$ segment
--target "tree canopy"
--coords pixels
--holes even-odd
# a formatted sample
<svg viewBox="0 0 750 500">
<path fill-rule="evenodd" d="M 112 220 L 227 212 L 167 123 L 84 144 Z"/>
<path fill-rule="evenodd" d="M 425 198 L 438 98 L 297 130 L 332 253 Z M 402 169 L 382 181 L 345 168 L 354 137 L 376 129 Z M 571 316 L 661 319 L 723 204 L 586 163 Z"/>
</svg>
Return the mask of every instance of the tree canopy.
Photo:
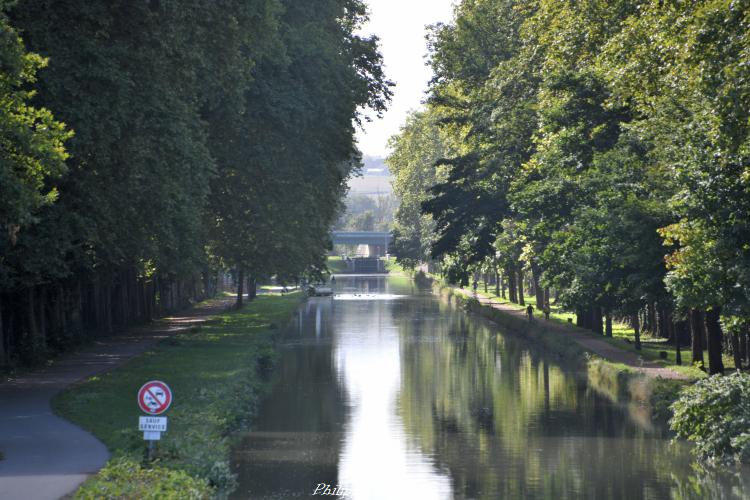
<svg viewBox="0 0 750 500">
<path fill-rule="evenodd" d="M 435 220 L 436 236 L 427 235 L 403 251 L 403 259 L 414 259 L 414 248 L 427 243 L 444 266 L 461 268 L 456 277 L 486 266 L 504 269 L 506 280 L 523 284 L 525 270 L 530 272 L 537 289 L 552 287 L 562 305 L 578 313 L 579 324 L 600 331 L 603 317 L 617 316 L 677 342 L 692 316 L 693 362 L 703 362 L 701 340 L 709 352 L 709 371 L 723 372 L 721 353 L 725 346 L 722 325 L 747 339 L 749 326 L 750 209 L 748 56 L 750 52 L 748 3 L 713 0 L 690 2 L 652 0 L 571 2 L 549 0 L 464 0 L 456 5 L 453 22 L 433 27 L 430 43 L 434 76 L 424 116 L 440 116 L 437 127 L 447 142 L 455 145 L 446 155 L 440 143 L 421 148 L 408 123 L 394 142 L 400 163 L 412 172 L 402 176 L 430 175 L 439 164 L 447 171 L 423 201 L 423 211 Z M 397 237 L 417 231 L 421 222 L 412 216 L 397 218 Z"/>
<path fill-rule="evenodd" d="M 0 89 L 3 162 L 0 166 L 0 364 L 33 359 L 77 341 L 88 332 L 105 331 L 179 307 L 214 290 L 219 270 L 231 270 L 241 282 L 274 275 L 285 281 L 325 270 L 324 256 L 348 177 L 358 168 L 361 159 L 352 137 L 367 107 L 381 114 L 392 96 L 383 72 L 377 37 L 362 38 L 356 31 L 368 14 L 361 0 L 324 0 L 313 5 L 287 0 L 140 2 L 113 1 L 69 2 L 0 2 Z"/>
</svg>

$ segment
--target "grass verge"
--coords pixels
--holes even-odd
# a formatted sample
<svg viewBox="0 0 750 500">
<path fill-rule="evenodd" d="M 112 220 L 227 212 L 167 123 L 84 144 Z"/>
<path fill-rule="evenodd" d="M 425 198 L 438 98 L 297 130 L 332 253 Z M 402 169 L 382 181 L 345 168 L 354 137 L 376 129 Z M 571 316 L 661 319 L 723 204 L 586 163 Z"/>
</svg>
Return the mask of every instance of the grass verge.
<svg viewBox="0 0 750 500">
<path fill-rule="evenodd" d="M 248 428 L 263 392 L 268 388 L 267 377 L 275 359 L 274 338 L 279 326 L 286 322 L 304 296 L 300 293 L 282 295 L 262 295 L 241 310 L 221 314 L 188 332 L 167 338 L 149 351 L 107 374 L 94 377 L 65 391 L 54 399 L 53 406 L 56 413 L 90 431 L 106 444 L 114 459 L 98 474 L 86 482 L 76 494 L 76 498 L 202 498 L 210 496 L 224 497 L 235 487 L 235 481 L 230 469 L 229 456 L 233 433 Z M 141 413 L 136 404 L 136 393 L 142 384 L 155 378 L 169 383 L 175 399 L 167 413 L 169 424 L 158 445 L 155 464 L 141 466 L 145 445 L 136 423 Z M 153 474 L 154 466 L 163 473 Z"/>
</svg>

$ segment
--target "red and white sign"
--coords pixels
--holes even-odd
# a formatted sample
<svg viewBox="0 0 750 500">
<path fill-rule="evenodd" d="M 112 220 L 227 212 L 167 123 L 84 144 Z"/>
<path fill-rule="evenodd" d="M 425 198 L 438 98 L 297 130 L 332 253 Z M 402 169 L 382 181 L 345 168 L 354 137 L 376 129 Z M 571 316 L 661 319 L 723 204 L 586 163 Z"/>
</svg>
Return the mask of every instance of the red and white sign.
<svg viewBox="0 0 750 500">
<path fill-rule="evenodd" d="M 170 389 L 164 382 L 158 381 L 150 381 L 143 385 L 138 392 L 138 403 L 140 408 L 146 413 L 152 415 L 158 415 L 163 413 L 170 407 L 172 400 L 172 393 Z"/>
</svg>

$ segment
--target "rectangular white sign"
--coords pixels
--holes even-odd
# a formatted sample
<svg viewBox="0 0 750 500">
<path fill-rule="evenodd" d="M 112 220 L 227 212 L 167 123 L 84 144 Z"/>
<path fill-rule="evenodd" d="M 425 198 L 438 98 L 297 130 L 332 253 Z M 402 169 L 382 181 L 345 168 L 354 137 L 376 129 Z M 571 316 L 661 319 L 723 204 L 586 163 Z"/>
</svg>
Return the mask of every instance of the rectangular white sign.
<svg viewBox="0 0 750 500">
<path fill-rule="evenodd" d="M 141 416 L 139 419 L 139 430 L 143 431 L 147 431 L 164 432 L 167 430 L 167 417 L 158 417 Z"/>
<path fill-rule="evenodd" d="M 161 432 L 155 431 L 144 431 L 144 440 L 154 441 L 156 440 L 160 440 Z"/>
</svg>

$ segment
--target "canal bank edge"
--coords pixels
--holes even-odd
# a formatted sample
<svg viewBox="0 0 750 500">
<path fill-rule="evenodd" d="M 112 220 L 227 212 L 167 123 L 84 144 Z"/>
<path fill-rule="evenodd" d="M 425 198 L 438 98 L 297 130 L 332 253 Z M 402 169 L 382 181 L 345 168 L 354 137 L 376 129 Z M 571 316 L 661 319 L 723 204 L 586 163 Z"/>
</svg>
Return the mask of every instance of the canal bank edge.
<svg viewBox="0 0 750 500">
<path fill-rule="evenodd" d="M 422 274 L 414 275 L 415 281 L 430 285 L 444 299 L 450 301 L 470 312 L 481 315 L 499 326 L 506 332 L 532 340 L 547 350 L 570 362 L 577 363 L 587 374 L 588 385 L 598 393 L 615 403 L 626 407 L 632 419 L 648 427 L 655 421 L 664 425 L 671 415 L 669 407 L 677 398 L 680 390 L 691 381 L 683 379 L 666 379 L 639 371 L 624 364 L 610 361 L 589 351 L 583 346 L 551 325 L 537 320 L 530 322 L 523 316 L 517 316 L 484 304 L 453 286 L 447 285 L 439 280 Z"/>
<path fill-rule="evenodd" d="M 107 445 L 114 458 L 101 470 L 85 482 L 73 498 L 225 498 L 236 485 L 230 467 L 230 453 L 239 432 L 249 429 L 262 397 L 270 388 L 270 374 L 276 359 L 276 338 L 280 328 L 306 298 L 301 292 L 284 295 L 263 294 L 241 309 L 216 315 L 200 327 L 165 339 L 149 351 L 114 370 L 67 389 L 55 398 L 53 406 L 56 413 L 88 430 Z M 160 442 L 155 463 L 147 468 L 142 466 L 144 443 L 137 427 L 139 413 L 134 395 L 138 385 L 153 378 L 168 381 L 175 394 L 175 401 L 169 412 L 169 431 Z"/>
</svg>

